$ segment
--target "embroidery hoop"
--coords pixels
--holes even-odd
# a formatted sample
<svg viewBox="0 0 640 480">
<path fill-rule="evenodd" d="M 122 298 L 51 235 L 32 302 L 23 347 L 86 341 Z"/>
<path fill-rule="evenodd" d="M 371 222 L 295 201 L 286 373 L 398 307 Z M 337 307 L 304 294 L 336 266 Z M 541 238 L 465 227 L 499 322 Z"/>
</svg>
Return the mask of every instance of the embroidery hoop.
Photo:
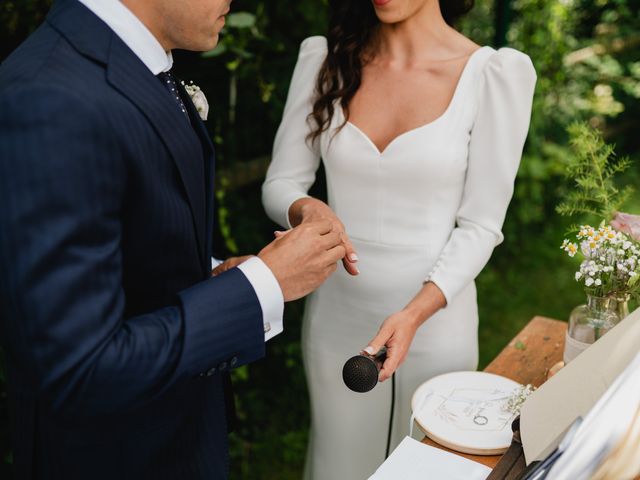
<svg viewBox="0 0 640 480">
<path fill-rule="evenodd" d="M 520 384 L 504 377 L 484 372 L 454 372 L 434 377 L 420 385 L 413 395 L 411 404 L 416 424 L 429 438 L 439 444 L 456 451 L 476 455 L 496 455 L 504 453 L 509 447 L 512 437 L 511 423 L 516 415 L 502 409 L 507 399 Z"/>
</svg>

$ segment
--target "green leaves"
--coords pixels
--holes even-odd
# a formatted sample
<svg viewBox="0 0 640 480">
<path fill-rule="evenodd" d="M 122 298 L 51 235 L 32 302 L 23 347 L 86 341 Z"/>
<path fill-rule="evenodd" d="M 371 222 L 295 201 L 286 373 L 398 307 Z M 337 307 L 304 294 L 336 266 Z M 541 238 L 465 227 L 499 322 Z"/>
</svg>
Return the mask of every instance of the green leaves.
<svg viewBox="0 0 640 480">
<path fill-rule="evenodd" d="M 204 58 L 214 58 L 229 53 L 234 59 L 227 63 L 228 70 L 236 70 L 241 62 L 241 61 L 253 58 L 254 54 L 250 51 L 249 42 L 254 39 L 263 39 L 257 27 L 258 18 L 255 14 L 247 12 L 237 12 L 227 15 L 226 20 L 226 25 L 220 38 L 218 45 L 213 49 L 200 55 Z"/>
<path fill-rule="evenodd" d="M 204 58 L 210 58 L 217 57 L 225 53 L 228 49 L 226 44 L 222 43 L 218 43 L 215 48 L 200 55 Z"/>
<path fill-rule="evenodd" d="M 599 220 L 603 219 L 608 222 L 634 192 L 631 186 L 621 188 L 616 185 L 616 176 L 629 168 L 632 162 L 627 158 L 617 158 L 614 149 L 613 145 L 605 143 L 600 132 L 583 122 L 575 122 L 568 127 L 573 155 L 567 160 L 566 171 L 566 176 L 574 181 L 574 188 L 566 194 L 564 200 L 557 206 L 556 211 L 561 215 L 570 216 L 578 214 L 584 214 L 595 217 Z"/>
<path fill-rule="evenodd" d="M 256 17 L 254 14 L 247 12 L 236 12 L 228 15 L 226 19 L 226 25 L 231 28 L 236 28 L 240 29 L 251 28 L 256 25 Z"/>
</svg>

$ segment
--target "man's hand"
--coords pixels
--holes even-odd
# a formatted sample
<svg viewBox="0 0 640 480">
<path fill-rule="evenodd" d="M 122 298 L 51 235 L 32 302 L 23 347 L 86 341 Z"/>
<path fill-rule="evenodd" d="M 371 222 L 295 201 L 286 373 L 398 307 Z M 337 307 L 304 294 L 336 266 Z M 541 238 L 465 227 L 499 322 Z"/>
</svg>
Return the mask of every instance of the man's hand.
<svg viewBox="0 0 640 480">
<path fill-rule="evenodd" d="M 212 276 L 216 276 L 239 265 L 252 257 L 250 254 L 245 256 L 235 257 L 231 257 L 227 259 L 214 268 L 211 273 Z"/>
<path fill-rule="evenodd" d="M 271 270 L 281 287 L 285 301 L 291 301 L 302 297 L 313 291 L 325 281 L 337 268 L 336 263 L 345 256 L 345 250 L 340 233 L 333 230 L 332 223 L 326 219 L 321 221 L 307 222 L 292 229 L 285 235 L 280 236 L 261 251 L 258 256 Z"/>
<path fill-rule="evenodd" d="M 346 251 L 346 254 L 342 260 L 345 270 L 352 275 L 358 275 L 359 271 L 357 267 L 358 257 L 356 252 L 346 232 L 344 225 L 334 212 L 326 203 L 314 198 L 302 198 L 293 203 L 289 211 L 290 221 L 292 225 L 296 225 L 323 220 L 327 220 L 331 222 L 333 230 L 340 233 L 342 241 Z"/>
</svg>

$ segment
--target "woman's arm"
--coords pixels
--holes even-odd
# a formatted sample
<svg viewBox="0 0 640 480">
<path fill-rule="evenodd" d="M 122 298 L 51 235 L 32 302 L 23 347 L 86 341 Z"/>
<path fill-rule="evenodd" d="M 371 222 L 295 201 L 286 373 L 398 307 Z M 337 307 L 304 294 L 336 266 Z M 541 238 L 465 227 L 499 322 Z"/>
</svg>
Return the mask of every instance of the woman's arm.
<svg viewBox="0 0 640 480">
<path fill-rule="evenodd" d="M 315 180 L 315 175 L 320 163 L 320 149 L 318 140 L 311 142 L 308 137 L 312 130 L 307 118 L 312 111 L 318 72 L 327 54 L 326 38 L 320 37 L 311 37 L 302 42 L 298 59 L 292 79 L 282 121 L 278 130 L 274 144 L 272 160 L 263 187 L 263 203 L 268 216 L 277 223 L 287 228 L 294 227 L 304 222 L 319 220 L 329 220 L 337 231 L 341 233 L 346 253 L 343 263 L 345 268 L 350 274 L 355 275 L 359 273 L 355 264 L 357 256 L 349 240 L 342 223 L 328 205 L 321 201 L 310 197 L 307 192 Z"/>
</svg>

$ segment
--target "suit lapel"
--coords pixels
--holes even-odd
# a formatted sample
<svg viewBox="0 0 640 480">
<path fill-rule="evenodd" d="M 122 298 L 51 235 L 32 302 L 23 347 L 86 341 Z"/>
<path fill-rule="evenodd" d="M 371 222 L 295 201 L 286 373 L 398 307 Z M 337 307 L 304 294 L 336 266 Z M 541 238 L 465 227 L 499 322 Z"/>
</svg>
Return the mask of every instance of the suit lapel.
<svg viewBox="0 0 640 480">
<path fill-rule="evenodd" d="M 201 145 L 192 129 L 174 102 L 169 93 L 157 78 L 141 63 L 118 37 L 114 35 L 111 46 L 107 69 L 107 79 L 112 86 L 118 90 L 140 109 L 155 129 L 158 135 L 169 150 L 176 165 L 185 189 L 193 217 L 201 258 L 204 262 L 206 218 L 205 208 L 204 169 Z"/>
<path fill-rule="evenodd" d="M 205 169 L 204 174 L 205 189 L 206 209 L 206 251 L 209 256 L 212 251 L 213 227 L 215 200 L 214 192 L 215 174 L 215 148 L 206 127 L 190 97 L 180 82 L 178 82 L 179 92 L 187 109 L 191 123 L 199 138 L 202 144 L 204 153 L 204 165 Z"/>
</svg>

